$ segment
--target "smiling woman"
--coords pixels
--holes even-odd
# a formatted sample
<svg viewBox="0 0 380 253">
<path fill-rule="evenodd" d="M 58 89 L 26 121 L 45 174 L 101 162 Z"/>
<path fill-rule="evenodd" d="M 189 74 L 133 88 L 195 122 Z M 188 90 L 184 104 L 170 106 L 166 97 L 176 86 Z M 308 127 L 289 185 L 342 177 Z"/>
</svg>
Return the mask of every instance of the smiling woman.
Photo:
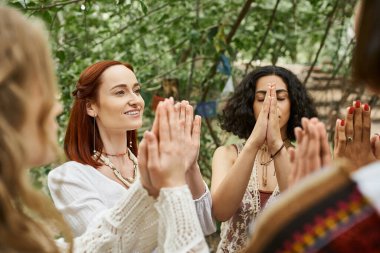
<svg viewBox="0 0 380 253">
<path fill-rule="evenodd" d="M 107 97 L 112 96 L 110 89 L 115 85 L 119 85 L 118 81 L 125 82 L 129 82 L 130 86 L 137 82 L 132 66 L 127 63 L 123 63 L 116 61 L 103 61 L 92 65 L 83 71 L 80 77 L 73 94 L 75 98 L 71 111 L 68 127 L 66 133 L 64 146 L 67 157 L 71 160 L 97 167 L 103 165 L 92 157 L 95 150 L 103 150 L 104 144 L 99 133 L 100 129 L 96 126 L 100 124 L 103 126 L 103 120 L 107 125 L 107 119 L 100 119 L 97 114 L 101 103 L 107 102 Z M 127 129 L 127 140 L 130 151 L 137 156 L 137 145 L 136 130 L 138 127 Z M 116 77 L 123 78 L 119 76 L 113 77 L 112 73 L 117 72 L 126 73 L 126 80 L 117 80 Z M 122 112 L 121 108 L 117 108 L 111 115 Z M 144 110 L 144 102 L 140 96 L 140 105 Z M 122 150 L 125 154 L 126 144 Z M 116 152 L 113 150 L 105 150 L 108 152 Z M 102 116 L 108 117 L 108 115 L 102 113 Z M 104 81 L 105 85 L 101 85 L 103 79 Z M 101 109 L 107 111 L 107 107 Z M 113 97 L 118 97 L 114 93 Z M 105 82 L 108 80 L 113 83 Z M 120 123 L 116 121 L 117 126 Z"/>
<path fill-rule="evenodd" d="M 74 101 L 64 142 L 65 153 L 70 161 L 63 164 L 49 173 L 48 178 L 48 185 L 55 204 L 70 225 L 75 236 L 80 236 L 99 219 L 108 214 L 116 215 L 125 204 L 125 196 L 131 195 L 141 183 L 138 171 L 137 153 L 138 148 L 136 130 L 142 126 L 142 118 L 145 104 L 140 92 L 141 87 L 130 64 L 116 61 L 100 61 L 86 68 L 80 76 L 74 92 Z M 216 231 L 211 214 L 211 195 L 201 176 L 199 168 L 196 161 L 199 150 L 199 138 L 190 136 L 188 144 L 192 147 L 183 161 L 187 164 L 186 179 L 194 199 L 197 214 L 204 233 L 208 234 Z M 124 252 L 150 252 L 158 246 L 158 238 L 157 231 L 159 215 L 153 205 L 148 205 L 142 210 L 134 213 L 135 217 L 130 219 L 132 226 L 136 226 L 134 235 L 124 233 L 116 244 Z M 186 118 L 189 128 L 200 127 L 199 119 L 193 119 L 193 108 L 184 101 L 177 105 L 182 117 Z M 137 199 L 130 199 L 130 205 L 134 205 L 134 201 L 141 201 Z M 140 222 L 133 220 L 143 218 Z M 188 131 L 193 134 L 198 131 Z M 150 204 L 154 203 L 153 198 Z"/>
<path fill-rule="evenodd" d="M 121 189 L 126 189 L 105 176 L 102 181 L 99 177 L 92 181 L 100 184 L 91 185 L 85 175 L 78 173 L 78 166 L 66 164 L 67 171 L 59 170 L 74 176 L 65 181 L 65 177 L 55 178 L 55 196 L 75 199 L 78 210 L 89 209 L 100 216 L 81 235 L 73 239 L 69 226 L 47 197 L 34 189 L 27 181 L 27 168 L 41 166 L 54 160 L 58 150 L 56 117 L 62 109 L 56 99 L 57 89 L 53 63 L 48 46 L 47 35 L 39 22 L 25 17 L 17 11 L 0 5 L 0 194 L 0 252 L 39 252 L 43 253 L 84 252 L 100 253 L 107 252 L 151 252 L 153 247 L 158 246 L 159 252 L 183 252 L 187 251 L 207 252 L 207 245 L 203 236 L 189 187 L 185 184 L 186 170 L 186 156 L 194 149 L 191 142 L 186 142 L 185 137 L 191 137 L 190 131 L 184 131 L 186 124 L 180 124 L 179 110 L 174 110 L 173 100 L 159 107 L 159 117 L 155 118 L 160 128 L 154 133 L 146 133 L 139 150 L 147 160 L 140 166 L 141 178 L 126 191 L 114 196 L 120 198 L 120 202 L 111 209 L 101 208 L 107 197 L 95 199 L 96 195 L 86 191 L 93 187 L 103 187 L 112 182 Z M 110 130 L 108 120 L 101 126 L 106 133 L 105 140 L 111 139 L 113 132 L 119 133 L 124 126 L 124 131 L 141 125 L 141 116 L 138 112 L 143 110 L 143 101 L 139 95 L 135 76 L 130 69 L 118 63 L 106 70 L 121 72 L 112 76 L 111 80 L 102 79 L 101 83 L 116 80 L 116 85 L 122 83 L 125 96 L 123 105 L 114 116 L 119 118 L 128 117 L 128 121 L 123 118 L 118 127 Z M 94 100 L 84 100 L 83 107 L 75 107 L 89 117 L 95 112 L 105 118 L 105 114 L 98 107 L 99 103 L 111 105 L 113 93 L 98 94 L 91 89 L 82 86 L 75 92 L 78 97 L 86 98 L 86 92 L 92 93 Z M 176 147 L 181 145 L 181 149 L 174 149 L 174 152 L 162 152 L 161 147 Z M 77 158 L 85 158 L 87 153 L 76 153 L 77 149 L 72 149 Z M 92 213 L 78 212 L 78 220 Z M 84 120 L 70 126 L 85 127 Z M 113 192 L 109 187 L 105 187 L 103 194 Z M 148 194 L 159 193 L 156 201 Z M 53 239 L 59 234 L 65 236 L 56 241 Z M 90 165 L 83 166 L 88 172 L 92 169 Z M 189 117 L 188 126 L 193 123 L 193 118 Z M 114 157 L 126 157 L 125 153 Z M 179 241 L 173 245 L 174 237 Z M 136 175 L 136 165 L 132 174 Z M 127 138 L 124 132 L 124 145 Z M 194 129 L 199 130 L 199 123 Z M 136 235 L 144 240 L 137 240 Z M 194 137 L 199 140 L 200 134 Z M 175 118 L 169 122 L 167 118 Z M 161 236 L 157 238 L 157 230 Z M 95 210 L 94 203 L 99 207 Z M 98 152 L 102 150 L 93 147 Z M 135 157 L 130 152 L 130 158 Z M 104 142 L 106 149 L 108 144 Z"/>
<path fill-rule="evenodd" d="M 144 108 L 144 101 L 140 94 L 140 86 L 130 64 L 123 64 L 117 61 L 102 61 L 87 68 L 81 75 L 77 84 L 77 88 L 73 93 L 77 99 L 75 99 L 65 139 L 65 151 L 69 159 L 96 167 L 103 174 L 110 179 L 127 188 L 131 185 L 125 183 L 124 178 L 132 178 L 131 183 L 136 179 L 135 158 L 137 154 L 137 148 L 136 129 L 142 126 L 142 116 Z M 111 156 L 104 163 L 104 156 Z M 94 155 L 98 157 L 103 159 L 94 159 Z M 88 145 L 78 145 L 80 143 Z M 133 156 L 129 153 L 129 149 Z"/>
</svg>

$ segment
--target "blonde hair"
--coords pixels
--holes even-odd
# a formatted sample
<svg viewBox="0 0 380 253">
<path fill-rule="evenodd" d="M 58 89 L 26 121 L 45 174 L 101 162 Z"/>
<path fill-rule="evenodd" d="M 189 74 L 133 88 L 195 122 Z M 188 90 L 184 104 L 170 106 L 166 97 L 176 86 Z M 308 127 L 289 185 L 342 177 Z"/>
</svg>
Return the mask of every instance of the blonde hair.
<svg viewBox="0 0 380 253">
<path fill-rule="evenodd" d="M 0 5 L 0 151 L 0 252 L 11 252 L 15 251 L 30 252 L 60 252 L 54 242 L 52 228 L 62 232 L 68 242 L 72 245 L 72 238 L 70 230 L 60 214 L 48 198 L 33 188 L 26 178 L 27 166 L 24 161 L 26 155 L 20 131 L 24 126 L 27 112 L 27 100 L 32 94 L 36 94 L 43 103 L 38 119 L 41 130 L 39 136 L 48 148 L 57 148 L 57 144 L 49 142 L 47 124 L 48 115 L 53 106 L 56 93 L 56 80 L 54 74 L 53 64 L 49 49 L 45 31 L 39 22 L 27 19 L 17 11 Z M 45 224 L 49 224 L 49 229 Z"/>
</svg>

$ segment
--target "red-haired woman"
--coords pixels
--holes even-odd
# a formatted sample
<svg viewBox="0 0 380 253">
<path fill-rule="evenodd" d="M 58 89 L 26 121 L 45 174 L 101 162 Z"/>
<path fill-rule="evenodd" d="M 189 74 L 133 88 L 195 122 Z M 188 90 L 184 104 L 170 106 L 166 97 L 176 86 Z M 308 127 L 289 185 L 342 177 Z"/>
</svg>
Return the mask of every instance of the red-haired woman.
<svg viewBox="0 0 380 253">
<path fill-rule="evenodd" d="M 137 189 L 139 184 L 137 169 L 137 145 L 136 130 L 142 126 L 142 118 L 144 107 L 144 101 L 140 94 L 141 87 L 130 64 L 113 61 L 101 61 L 90 66 L 83 71 L 73 93 L 74 101 L 64 142 L 64 149 L 69 161 L 49 173 L 48 180 L 49 188 L 56 207 L 60 210 L 71 227 L 75 236 L 81 235 L 110 209 L 122 204 L 122 197 Z M 177 106 L 181 113 L 181 117 L 186 118 L 187 128 L 190 134 L 186 140 L 188 144 L 193 147 L 184 158 L 187 165 L 186 180 L 195 201 L 196 210 L 204 233 L 209 234 L 216 230 L 211 215 L 211 199 L 210 194 L 202 178 L 197 162 L 199 147 L 199 139 L 200 123 L 200 118 L 196 117 L 193 122 L 193 108 L 186 102 L 182 102 Z M 135 214 L 135 219 L 129 221 L 131 226 L 136 226 L 135 235 L 139 235 L 135 242 L 135 246 L 127 248 L 139 252 L 149 252 L 157 246 L 157 236 L 158 214 L 154 207 L 151 205 Z M 137 198 L 128 201 L 139 201 Z M 125 235 L 126 238 L 133 235 Z M 123 240 L 119 243 L 123 246 Z"/>
<path fill-rule="evenodd" d="M 159 105 L 156 120 L 158 127 L 154 133 L 146 132 L 139 148 L 140 169 L 141 179 L 129 189 L 128 194 L 120 195 L 121 203 L 108 210 L 102 217 L 92 222 L 92 227 L 87 229 L 81 236 L 73 239 L 70 228 L 48 198 L 34 189 L 27 180 L 27 169 L 44 165 L 55 160 L 58 149 L 57 135 L 58 125 L 55 119 L 62 109 L 61 104 L 56 100 L 57 88 L 53 62 L 48 45 L 48 36 L 40 22 L 23 16 L 20 12 L 8 7 L 0 6 L 0 92 L 0 252 L 30 252 L 47 253 L 74 252 L 79 253 L 88 252 L 95 253 L 114 252 L 147 252 L 149 247 L 142 248 L 144 242 L 140 243 L 136 238 L 142 234 L 144 216 L 153 204 L 158 213 L 158 217 L 150 216 L 152 223 L 160 221 L 158 228 L 160 235 L 158 242 L 158 252 L 183 252 L 188 251 L 207 252 L 207 245 L 204 239 L 190 191 L 186 185 L 186 164 L 183 158 L 193 147 L 186 141 L 191 135 L 185 127 L 191 124 L 179 124 L 182 120 L 172 103 L 166 102 Z M 53 241 L 58 233 L 64 236 L 65 240 Z M 156 202 L 149 195 L 155 195 L 160 192 Z M 181 144 L 181 149 L 175 148 Z"/>
</svg>

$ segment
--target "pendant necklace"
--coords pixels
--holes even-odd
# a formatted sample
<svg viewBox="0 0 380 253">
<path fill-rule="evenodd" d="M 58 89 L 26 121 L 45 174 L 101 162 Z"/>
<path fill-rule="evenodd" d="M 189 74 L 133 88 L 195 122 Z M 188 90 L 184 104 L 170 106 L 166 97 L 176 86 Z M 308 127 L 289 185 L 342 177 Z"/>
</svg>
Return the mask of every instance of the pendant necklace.
<svg viewBox="0 0 380 253">
<path fill-rule="evenodd" d="M 121 173 L 110 160 L 110 159 L 97 151 L 96 150 L 95 157 L 98 157 L 103 164 L 112 169 L 113 172 L 116 177 L 128 188 L 135 182 L 137 173 L 137 164 L 133 158 L 132 160 L 128 151 L 128 157 L 133 163 L 133 176 L 131 177 L 123 177 Z"/>
<path fill-rule="evenodd" d="M 267 182 L 268 174 L 267 169 L 268 171 L 268 166 L 273 160 L 274 159 L 269 159 L 268 161 L 268 147 L 264 144 L 260 150 L 260 163 L 262 170 L 262 186 L 265 187 L 267 186 Z M 267 162 L 261 162 L 264 161 L 267 160 Z"/>
</svg>

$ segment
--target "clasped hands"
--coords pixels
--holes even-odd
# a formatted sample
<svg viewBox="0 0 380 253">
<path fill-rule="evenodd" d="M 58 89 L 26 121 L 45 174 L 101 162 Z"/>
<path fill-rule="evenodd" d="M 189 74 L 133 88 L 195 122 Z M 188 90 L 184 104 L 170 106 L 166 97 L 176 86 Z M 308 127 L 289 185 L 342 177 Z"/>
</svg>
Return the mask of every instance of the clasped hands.
<svg viewBox="0 0 380 253">
<path fill-rule="evenodd" d="M 197 162 L 200 144 L 200 136 L 201 120 L 200 116 L 193 117 L 193 108 L 186 100 L 180 103 L 174 104 L 174 100 L 171 98 L 159 103 L 156 110 L 156 116 L 151 131 L 146 131 L 140 144 L 138 158 L 141 183 L 151 196 L 157 197 L 161 188 L 170 187 L 178 187 L 186 184 L 186 172 L 197 166 Z"/>
<path fill-rule="evenodd" d="M 267 90 L 263 104 L 262 108 L 257 118 L 255 126 L 250 136 L 247 141 L 247 144 L 253 146 L 258 149 L 265 143 L 268 145 L 268 148 L 271 155 L 275 153 L 280 149 L 283 144 L 283 139 L 282 141 L 279 122 L 279 118 L 277 105 L 276 84 L 274 83 L 270 83 Z"/>
</svg>

